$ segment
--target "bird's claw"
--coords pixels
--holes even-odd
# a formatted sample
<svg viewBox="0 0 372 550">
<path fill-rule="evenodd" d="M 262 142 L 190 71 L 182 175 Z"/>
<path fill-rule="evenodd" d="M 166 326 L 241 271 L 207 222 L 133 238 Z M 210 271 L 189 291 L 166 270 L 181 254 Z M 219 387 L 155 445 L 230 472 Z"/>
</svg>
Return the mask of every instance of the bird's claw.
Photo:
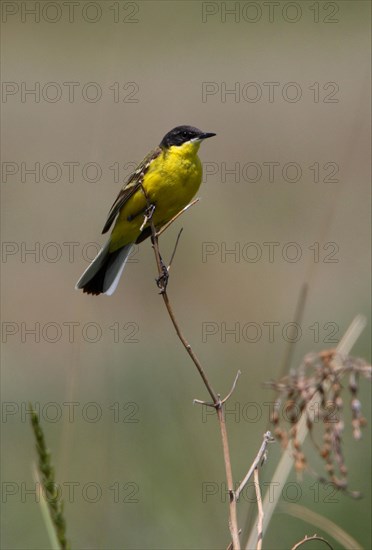
<svg viewBox="0 0 372 550">
<path fill-rule="evenodd" d="M 162 273 L 156 280 L 157 285 L 160 290 L 160 293 L 163 294 L 166 290 L 169 278 L 169 275 L 168 268 L 164 265 L 163 261 L 161 266 L 162 270 Z"/>
</svg>

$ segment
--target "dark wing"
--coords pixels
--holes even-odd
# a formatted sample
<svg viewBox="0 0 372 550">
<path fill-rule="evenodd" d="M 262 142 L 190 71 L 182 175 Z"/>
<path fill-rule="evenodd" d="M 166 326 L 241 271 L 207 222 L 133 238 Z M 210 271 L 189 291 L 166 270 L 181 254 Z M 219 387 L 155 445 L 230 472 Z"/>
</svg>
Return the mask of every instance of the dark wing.
<svg viewBox="0 0 372 550">
<path fill-rule="evenodd" d="M 157 147 L 146 156 L 130 176 L 119 193 L 109 212 L 107 220 L 102 231 L 102 234 L 106 233 L 110 228 L 113 222 L 123 206 L 129 199 L 140 187 L 144 177 L 147 172 L 152 161 L 158 157 L 162 151 L 160 147 Z"/>
</svg>

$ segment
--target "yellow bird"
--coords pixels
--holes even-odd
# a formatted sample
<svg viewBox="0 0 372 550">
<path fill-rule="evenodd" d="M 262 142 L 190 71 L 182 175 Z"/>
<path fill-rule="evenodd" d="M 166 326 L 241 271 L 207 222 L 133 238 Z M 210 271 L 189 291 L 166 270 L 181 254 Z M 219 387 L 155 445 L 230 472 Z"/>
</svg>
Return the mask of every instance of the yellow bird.
<svg viewBox="0 0 372 550">
<path fill-rule="evenodd" d="M 194 127 L 188 126 L 178 126 L 166 134 L 158 147 L 148 154 L 129 177 L 111 208 L 102 233 L 106 233 L 115 220 L 115 224 L 109 239 L 78 281 L 75 288 L 94 295 L 102 294 L 110 295 L 115 291 L 127 260 L 134 245 L 143 241 L 151 235 L 151 228 L 149 222 L 141 229 L 149 203 L 155 207 L 152 218 L 157 230 L 170 220 L 188 204 L 199 189 L 202 178 L 202 164 L 197 154 L 202 140 L 217 135 L 213 133 L 206 133 Z"/>
</svg>

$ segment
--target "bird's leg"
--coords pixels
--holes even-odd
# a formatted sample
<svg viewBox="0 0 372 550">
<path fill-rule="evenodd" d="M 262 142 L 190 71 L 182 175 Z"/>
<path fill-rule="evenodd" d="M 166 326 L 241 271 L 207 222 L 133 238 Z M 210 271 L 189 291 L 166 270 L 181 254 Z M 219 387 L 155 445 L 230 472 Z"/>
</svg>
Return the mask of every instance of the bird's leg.
<svg viewBox="0 0 372 550">
<path fill-rule="evenodd" d="M 151 219 L 156 208 L 157 207 L 153 204 L 150 204 L 146 209 L 144 212 L 144 220 L 140 228 L 140 231 L 142 231 L 150 219 Z"/>
<path fill-rule="evenodd" d="M 159 289 L 160 289 L 160 293 L 164 293 L 166 290 L 168 282 L 169 276 L 169 274 L 168 269 L 163 260 L 161 256 L 160 251 L 158 251 L 159 253 L 160 266 L 162 273 L 156 280 L 156 283 Z M 154 240 L 152 235 L 151 240 L 154 245 Z"/>
<path fill-rule="evenodd" d="M 162 273 L 156 280 L 157 285 L 160 290 L 160 293 L 165 293 L 168 282 L 169 276 L 168 269 L 165 264 L 161 256 L 158 246 L 157 246 L 159 257 L 160 264 L 160 268 Z M 144 213 L 144 220 L 142 224 L 140 229 L 142 231 L 148 222 L 152 217 L 157 206 L 153 204 L 149 204 L 148 200 L 148 206 Z M 155 245 L 155 240 L 157 241 L 157 237 L 155 233 L 155 239 L 153 234 L 151 234 L 151 240 L 153 245 Z"/>
<path fill-rule="evenodd" d="M 169 276 L 168 269 L 163 260 L 160 253 L 159 247 L 157 247 L 158 251 L 160 264 L 160 268 L 162 272 L 156 280 L 156 283 L 160 289 L 161 294 L 165 292 L 167 287 Z M 140 229 L 143 230 L 146 225 L 152 217 L 155 211 L 156 205 L 154 204 L 149 204 L 149 201 L 147 201 L 148 206 L 145 211 L 144 219 Z M 151 235 L 151 241 L 154 246 L 156 240 L 157 242 L 157 236 Z"/>
</svg>

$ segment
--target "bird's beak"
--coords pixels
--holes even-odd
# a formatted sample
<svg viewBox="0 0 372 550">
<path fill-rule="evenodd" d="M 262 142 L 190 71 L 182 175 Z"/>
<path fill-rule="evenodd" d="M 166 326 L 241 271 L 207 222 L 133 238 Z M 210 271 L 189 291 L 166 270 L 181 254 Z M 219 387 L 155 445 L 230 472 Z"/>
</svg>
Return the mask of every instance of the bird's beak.
<svg viewBox="0 0 372 550">
<path fill-rule="evenodd" d="M 202 140 L 212 137 L 216 135 L 215 133 L 202 133 L 199 137 L 198 139 Z"/>
<path fill-rule="evenodd" d="M 192 142 L 199 143 L 205 139 L 212 137 L 216 135 L 215 133 L 201 133 L 199 136 L 194 138 L 190 140 Z"/>
</svg>

